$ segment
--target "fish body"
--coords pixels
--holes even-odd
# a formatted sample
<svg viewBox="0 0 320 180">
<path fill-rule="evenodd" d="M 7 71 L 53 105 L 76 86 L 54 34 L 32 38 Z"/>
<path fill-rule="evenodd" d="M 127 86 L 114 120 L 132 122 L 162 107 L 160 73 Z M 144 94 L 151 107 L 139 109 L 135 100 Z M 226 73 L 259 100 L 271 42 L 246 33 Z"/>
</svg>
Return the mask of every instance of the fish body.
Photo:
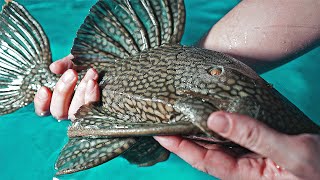
<svg viewBox="0 0 320 180">
<path fill-rule="evenodd" d="M 103 79 L 100 83 L 102 91 L 102 103 L 101 108 L 109 115 L 122 121 L 122 126 L 127 123 L 146 124 L 171 124 L 181 123 L 188 124 L 197 123 L 193 117 L 197 117 L 197 112 L 187 110 L 188 108 L 193 109 L 192 105 L 197 105 L 201 109 L 209 109 L 208 113 L 199 119 L 199 123 L 203 121 L 204 127 L 198 124 L 199 130 L 209 134 L 206 129 L 206 120 L 210 112 L 219 110 L 242 113 L 258 119 L 279 131 L 289 134 L 297 134 L 307 131 L 310 133 L 319 133 L 319 128 L 294 106 L 286 100 L 269 84 L 248 67 L 237 60 L 222 53 L 216 52 L 194 47 L 188 47 L 177 45 L 165 45 L 128 58 L 111 63 L 100 63 L 100 67 L 106 66 Z M 109 129 L 97 122 L 91 122 L 87 118 L 87 122 L 81 121 L 77 124 L 69 129 L 74 135 L 76 127 L 81 125 L 83 127 L 95 125 L 99 131 L 104 128 Z M 111 136 L 122 136 L 121 131 L 127 127 L 114 129 L 119 129 L 119 133 Z M 188 135 L 189 131 L 180 132 L 177 128 L 175 132 Z M 150 134 L 159 135 L 159 132 L 155 133 L 151 131 L 143 133 Z M 87 136 L 93 135 L 91 129 Z M 100 135 L 108 135 L 106 131 Z M 167 134 L 163 131 L 163 135 L 168 135 L 173 132 Z M 211 74 L 216 71 L 219 74 Z M 83 131 L 80 135 L 84 136 Z"/>
<path fill-rule="evenodd" d="M 108 161 L 120 155 L 132 163 L 141 166 L 149 166 L 168 158 L 169 152 L 153 139 L 152 135 L 181 135 L 188 138 L 227 145 L 235 145 L 209 130 L 206 124 L 207 119 L 210 113 L 220 110 L 248 115 L 283 133 L 290 134 L 312 133 L 319 134 L 320 128 L 284 97 L 250 68 L 239 61 L 225 54 L 195 47 L 187 47 L 179 44 L 183 33 L 185 17 L 184 4 L 182 0 L 101 0 L 94 5 L 77 33 L 71 53 L 75 56 L 74 63 L 78 65 L 96 68 L 102 78 L 99 84 L 102 92 L 101 102 L 83 105 L 75 115 L 76 119 L 72 123 L 68 130 L 69 141 L 62 150 L 56 164 L 58 175 L 80 171 L 93 167 Z M 51 55 L 48 41 L 41 27 L 23 7 L 15 2 L 9 2 L 3 8 L 0 18 L 0 63 L 0 114 L 9 113 L 31 102 L 37 89 L 41 86 L 45 85 L 53 88 L 58 78 L 48 70 L 48 66 L 51 62 Z"/>
</svg>

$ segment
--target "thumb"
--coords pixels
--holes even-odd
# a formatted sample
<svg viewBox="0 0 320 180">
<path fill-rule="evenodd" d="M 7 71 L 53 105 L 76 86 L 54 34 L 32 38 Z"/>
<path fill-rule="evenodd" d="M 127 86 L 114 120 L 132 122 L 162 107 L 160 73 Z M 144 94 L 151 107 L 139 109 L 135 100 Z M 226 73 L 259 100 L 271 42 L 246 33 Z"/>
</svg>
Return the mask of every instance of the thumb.
<svg viewBox="0 0 320 180">
<path fill-rule="evenodd" d="M 285 134 L 280 133 L 270 128 L 264 124 L 250 117 L 233 113 L 221 112 L 215 112 L 210 115 L 207 123 L 208 127 L 217 133 L 226 138 L 256 153 L 269 158 L 278 163 L 288 168 L 288 163 L 292 162 L 295 157 L 290 153 L 287 152 L 292 150 L 297 149 L 296 144 L 291 137 Z"/>
</svg>

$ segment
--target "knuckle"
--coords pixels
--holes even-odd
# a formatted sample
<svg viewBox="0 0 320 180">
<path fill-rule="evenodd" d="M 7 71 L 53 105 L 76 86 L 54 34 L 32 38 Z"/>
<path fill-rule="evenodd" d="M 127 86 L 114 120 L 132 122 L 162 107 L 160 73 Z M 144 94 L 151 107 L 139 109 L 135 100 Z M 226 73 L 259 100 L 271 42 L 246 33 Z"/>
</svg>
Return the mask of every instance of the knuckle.
<svg viewBox="0 0 320 180">
<path fill-rule="evenodd" d="M 304 135 L 299 135 L 294 137 L 294 142 L 295 140 L 297 145 L 298 144 L 297 148 L 297 152 L 295 156 L 296 156 L 295 161 L 291 163 L 291 167 L 292 171 L 298 171 L 308 173 L 310 173 L 318 171 L 320 171 L 316 169 L 318 162 L 318 158 L 315 158 L 315 156 L 319 151 L 319 147 L 320 137 L 315 135 L 307 134 L 302 134 Z"/>
<path fill-rule="evenodd" d="M 67 91 L 66 87 L 65 86 L 62 82 L 58 82 L 54 88 L 53 94 L 58 95 L 62 95 L 66 93 Z"/>
<path fill-rule="evenodd" d="M 87 103 L 99 101 L 99 95 L 97 91 L 95 90 L 93 90 L 90 94 L 86 94 L 85 99 L 85 103 Z"/>
<path fill-rule="evenodd" d="M 248 148 L 253 149 L 253 150 L 259 147 L 260 145 L 261 140 L 260 135 L 260 130 L 259 128 L 248 125 L 249 126 L 246 126 L 242 132 L 244 134 L 242 134 L 237 138 L 240 138 L 239 143 L 244 146 Z"/>
<path fill-rule="evenodd" d="M 183 139 L 179 141 L 178 142 L 174 150 L 176 152 L 177 152 L 184 149 L 186 147 L 187 141 L 184 139 Z"/>
<path fill-rule="evenodd" d="M 78 104 L 82 105 L 82 103 L 85 98 L 86 97 L 82 94 L 84 93 L 78 92 L 76 93 L 75 94 L 72 98 L 72 104 Z"/>
<path fill-rule="evenodd" d="M 309 161 L 303 161 L 299 160 L 297 161 L 291 162 L 288 166 L 288 168 L 287 169 L 292 172 L 294 172 L 300 174 L 302 174 L 299 172 L 303 172 L 303 174 L 313 174 L 318 171 L 316 169 Z M 297 175 L 300 176 L 302 175 Z"/>
<path fill-rule="evenodd" d="M 318 141 L 319 143 L 320 138 L 319 136 L 310 134 L 303 134 L 297 137 L 301 140 L 300 141 L 304 142 L 309 145 L 313 145 L 317 143 Z"/>
<path fill-rule="evenodd" d="M 203 155 L 201 158 L 196 161 L 195 160 L 192 164 L 192 168 L 193 167 L 199 170 L 208 174 L 211 174 L 212 169 L 211 168 L 210 163 L 212 162 L 210 162 L 212 158 L 211 159 L 212 154 L 210 150 L 207 150 Z"/>
<path fill-rule="evenodd" d="M 304 135 L 297 136 L 297 140 L 296 140 L 299 145 L 301 153 L 300 152 L 300 157 L 301 155 L 303 159 L 308 159 L 306 160 L 313 159 L 313 155 L 317 152 L 320 140 L 318 136 L 313 135 L 309 134 L 302 134 Z"/>
<path fill-rule="evenodd" d="M 86 89 L 87 81 L 83 79 L 82 79 L 78 86 L 76 90 L 76 92 L 82 92 Z"/>
</svg>

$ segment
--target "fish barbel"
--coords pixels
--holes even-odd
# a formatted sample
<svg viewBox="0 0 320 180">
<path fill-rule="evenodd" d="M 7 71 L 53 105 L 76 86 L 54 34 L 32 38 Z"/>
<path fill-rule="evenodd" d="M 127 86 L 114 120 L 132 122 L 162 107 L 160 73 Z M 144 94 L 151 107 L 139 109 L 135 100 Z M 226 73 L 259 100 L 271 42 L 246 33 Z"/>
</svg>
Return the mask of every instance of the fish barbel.
<svg viewBox="0 0 320 180">
<path fill-rule="evenodd" d="M 69 141 L 62 150 L 56 164 L 57 175 L 71 173 L 91 168 L 106 162 L 120 155 L 132 163 L 141 166 L 149 166 L 167 159 L 170 153 L 153 139 L 152 135 L 180 135 L 194 140 L 231 146 L 235 143 L 221 137 L 209 129 L 206 124 L 210 113 L 220 110 L 248 115 L 259 120 L 275 130 L 288 134 L 314 133 L 319 134 L 320 128 L 302 112 L 250 68 L 241 62 L 225 54 L 195 47 L 187 47 L 179 44 L 184 31 L 185 13 L 183 0 L 100 0 L 92 8 L 78 31 L 71 52 L 75 56 L 74 63 L 86 67 L 94 67 L 102 78 L 99 83 L 102 93 L 101 102 L 83 105 L 75 115 L 75 119 L 68 130 Z M 9 1 L 3 8 L 0 18 L 0 114 L 10 113 L 32 102 L 35 93 L 41 85 L 53 88 L 58 79 L 48 68 L 52 60 L 48 39 L 39 24 L 24 7 L 13 1 Z"/>
</svg>

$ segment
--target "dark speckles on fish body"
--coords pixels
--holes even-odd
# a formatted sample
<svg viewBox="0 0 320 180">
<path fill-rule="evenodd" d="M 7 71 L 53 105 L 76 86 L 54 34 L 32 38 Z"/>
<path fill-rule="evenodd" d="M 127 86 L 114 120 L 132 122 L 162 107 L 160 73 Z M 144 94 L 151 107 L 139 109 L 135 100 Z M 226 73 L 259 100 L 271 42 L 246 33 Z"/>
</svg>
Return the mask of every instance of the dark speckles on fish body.
<svg viewBox="0 0 320 180">
<path fill-rule="evenodd" d="M 87 169 L 108 161 L 120 155 L 132 163 L 141 166 L 149 166 L 168 158 L 169 152 L 158 144 L 151 136 L 156 135 L 181 135 L 192 139 L 227 145 L 235 145 L 231 142 L 222 138 L 207 128 L 206 123 L 208 117 L 211 112 L 221 110 L 244 114 L 256 118 L 270 127 L 287 134 L 313 133 L 320 133 L 319 127 L 315 124 L 297 108 L 247 66 L 235 59 L 222 53 L 194 47 L 187 47 L 179 45 L 183 33 L 185 17 L 184 4 L 182 0 L 123 0 L 119 1 L 107 0 L 100 0 L 91 9 L 89 14 L 80 28 L 72 48 L 72 53 L 75 57 L 74 63 L 78 65 L 95 67 L 102 78 L 100 85 L 102 92 L 101 102 L 82 106 L 75 116 L 76 118 L 68 130 L 69 141 L 62 150 L 56 164 L 57 174 L 71 173 Z M 22 6 L 15 2 L 10 2 L 4 6 L 0 19 L 0 114 L 10 113 L 31 102 L 37 89 L 41 86 L 45 85 L 53 88 L 58 77 L 49 72 L 48 66 L 51 62 L 51 56 L 47 38 L 40 26 Z"/>
</svg>

